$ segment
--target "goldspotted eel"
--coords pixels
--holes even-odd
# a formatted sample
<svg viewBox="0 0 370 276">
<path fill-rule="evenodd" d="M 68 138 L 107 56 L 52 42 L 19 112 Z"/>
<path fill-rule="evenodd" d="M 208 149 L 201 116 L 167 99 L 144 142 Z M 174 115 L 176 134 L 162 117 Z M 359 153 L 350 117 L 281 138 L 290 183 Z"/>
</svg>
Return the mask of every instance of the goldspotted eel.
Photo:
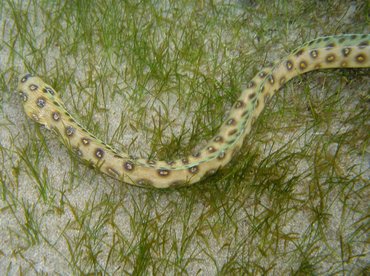
<svg viewBox="0 0 370 276">
<path fill-rule="evenodd" d="M 308 42 L 297 48 L 293 52 L 270 67 L 262 69 L 250 82 L 230 110 L 227 120 L 223 123 L 218 132 L 207 144 L 204 148 L 190 155 L 170 162 L 132 158 L 127 153 L 118 151 L 97 138 L 78 123 L 66 109 L 64 104 L 56 91 L 38 77 L 27 74 L 20 78 L 18 89 L 22 99 L 25 112 L 31 119 L 58 133 L 65 145 L 71 148 L 80 158 L 89 162 L 102 172 L 114 178 L 127 183 L 143 187 L 149 187 L 164 188 L 190 185 L 199 181 L 212 174 L 229 163 L 233 156 L 238 153 L 246 136 L 251 130 L 252 125 L 263 109 L 267 100 L 287 82 L 295 76 L 318 69 L 333 68 L 359 68 L 370 67 L 370 34 L 344 34 L 317 38 Z"/>
</svg>

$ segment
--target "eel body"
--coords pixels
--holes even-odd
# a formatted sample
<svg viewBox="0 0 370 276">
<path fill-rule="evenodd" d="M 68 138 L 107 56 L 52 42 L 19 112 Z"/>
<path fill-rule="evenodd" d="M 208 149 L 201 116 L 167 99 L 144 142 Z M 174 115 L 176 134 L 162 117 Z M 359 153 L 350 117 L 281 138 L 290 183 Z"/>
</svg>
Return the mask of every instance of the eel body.
<svg viewBox="0 0 370 276">
<path fill-rule="evenodd" d="M 292 53 L 274 63 L 271 67 L 264 68 L 251 80 L 232 107 L 226 120 L 222 125 L 217 133 L 207 144 L 204 148 L 187 156 L 169 162 L 145 159 L 133 159 L 128 153 L 120 152 L 96 137 L 75 120 L 73 116 L 69 113 L 57 92 L 38 77 L 28 74 L 20 77 L 18 89 L 22 99 L 25 112 L 31 119 L 49 129 L 53 130 L 61 137 L 64 144 L 72 149 L 80 158 L 85 160 L 104 173 L 123 182 L 143 187 L 148 187 L 164 188 L 178 186 L 185 186 L 195 183 L 212 174 L 229 163 L 233 156 L 238 153 L 246 136 L 250 133 L 252 125 L 262 111 L 267 100 L 272 96 L 287 82 L 294 77 L 314 70 L 330 68 L 361 68 L 370 67 L 370 34 L 348 34 L 323 37 L 312 40 L 295 49 Z"/>
</svg>

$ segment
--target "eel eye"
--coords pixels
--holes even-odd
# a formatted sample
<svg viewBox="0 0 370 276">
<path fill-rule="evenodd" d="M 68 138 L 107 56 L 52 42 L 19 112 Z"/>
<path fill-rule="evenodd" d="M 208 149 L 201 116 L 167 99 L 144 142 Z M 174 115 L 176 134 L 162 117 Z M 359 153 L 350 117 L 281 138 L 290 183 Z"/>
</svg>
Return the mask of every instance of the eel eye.
<svg viewBox="0 0 370 276">
<path fill-rule="evenodd" d="M 32 74 L 28 73 L 24 75 L 21 79 L 21 83 L 25 83 L 29 78 L 33 76 Z"/>
</svg>

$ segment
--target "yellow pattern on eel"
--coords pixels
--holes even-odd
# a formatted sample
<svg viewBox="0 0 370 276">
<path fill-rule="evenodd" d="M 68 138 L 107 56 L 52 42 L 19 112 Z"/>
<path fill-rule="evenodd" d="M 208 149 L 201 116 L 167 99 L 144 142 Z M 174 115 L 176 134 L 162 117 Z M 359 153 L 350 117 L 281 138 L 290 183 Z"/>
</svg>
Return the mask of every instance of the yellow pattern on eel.
<svg viewBox="0 0 370 276">
<path fill-rule="evenodd" d="M 170 162 L 132 158 L 126 153 L 118 151 L 97 138 L 78 123 L 66 109 L 57 92 L 50 86 L 43 82 L 40 78 L 27 74 L 20 78 L 18 90 L 23 100 L 25 113 L 33 120 L 58 133 L 65 145 L 74 150 L 79 157 L 91 163 L 102 172 L 123 182 L 143 187 L 150 187 L 163 188 L 189 185 L 197 182 L 228 164 L 234 155 L 238 153 L 246 136 L 250 131 L 252 125 L 263 109 L 267 100 L 288 81 L 296 76 L 316 69 L 333 68 L 359 68 L 370 67 L 370 34 L 350 34 L 317 38 L 304 44 L 293 52 L 270 67 L 262 69 L 249 83 L 231 109 L 227 119 L 223 124 L 215 137 L 209 141 L 205 147 L 199 151 L 183 158 Z"/>
</svg>

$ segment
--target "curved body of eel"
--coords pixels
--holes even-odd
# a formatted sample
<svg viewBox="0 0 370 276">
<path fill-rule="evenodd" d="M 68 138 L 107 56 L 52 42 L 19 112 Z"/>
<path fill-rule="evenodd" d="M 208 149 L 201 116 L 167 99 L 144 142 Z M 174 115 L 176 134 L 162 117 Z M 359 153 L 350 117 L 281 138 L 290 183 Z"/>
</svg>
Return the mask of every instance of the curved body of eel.
<svg viewBox="0 0 370 276">
<path fill-rule="evenodd" d="M 55 130 L 61 137 L 65 145 L 74 150 L 79 157 L 91 163 L 102 172 L 124 182 L 139 186 L 162 188 L 174 186 L 186 186 L 197 182 L 226 165 L 239 150 L 252 125 L 263 109 L 267 100 L 288 81 L 296 76 L 316 69 L 333 68 L 359 68 L 370 67 L 370 34 L 349 34 L 317 38 L 304 44 L 270 67 L 262 69 L 249 83 L 231 109 L 227 119 L 222 125 L 218 132 L 207 144 L 203 149 L 189 156 L 170 162 L 132 158 L 127 153 L 119 152 L 94 136 L 78 123 L 65 108 L 64 104 L 56 92 L 39 78 L 28 74 L 21 77 L 17 88 L 23 100 L 25 113 L 33 120 L 49 129 Z"/>
</svg>

